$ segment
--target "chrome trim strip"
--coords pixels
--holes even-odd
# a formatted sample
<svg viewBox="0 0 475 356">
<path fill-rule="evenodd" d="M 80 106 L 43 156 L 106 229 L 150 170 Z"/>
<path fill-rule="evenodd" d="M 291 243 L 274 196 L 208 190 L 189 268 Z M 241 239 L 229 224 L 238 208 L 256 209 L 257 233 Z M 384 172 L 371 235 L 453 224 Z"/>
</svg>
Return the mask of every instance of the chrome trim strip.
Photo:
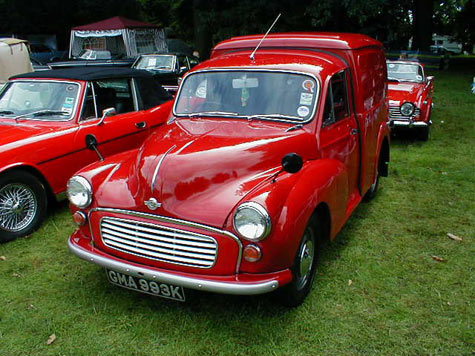
<svg viewBox="0 0 475 356">
<path fill-rule="evenodd" d="M 236 267 L 236 273 L 238 273 L 241 264 L 243 245 L 240 239 L 235 235 L 227 231 L 218 229 L 213 227 L 201 224 L 173 218 L 147 213 L 140 212 L 121 209 L 107 208 L 94 208 L 90 210 L 88 216 L 90 222 L 91 220 L 91 214 L 95 212 L 102 212 L 122 214 L 132 216 L 158 221 L 190 227 L 204 230 L 219 234 L 224 235 L 232 239 L 237 243 L 238 247 L 238 257 Z M 91 228 L 91 236 L 94 241 L 94 237 L 92 233 L 92 225 Z"/>
<path fill-rule="evenodd" d="M 159 225 L 154 225 L 149 223 L 136 221 L 128 219 L 105 216 L 101 218 L 99 226 L 102 241 L 106 246 L 132 255 L 178 265 L 192 267 L 209 269 L 215 266 L 219 251 L 217 241 L 213 237 L 194 233 Z M 169 231 L 168 236 L 175 236 L 181 240 L 169 239 L 168 240 L 172 245 L 168 248 L 164 245 L 171 245 L 163 242 L 167 240 L 153 234 L 162 233 L 167 234 L 163 230 Z M 185 246 L 194 242 L 185 239 L 193 239 L 201 242 L 201 247 L 205 247 L 208 249 L 191 248 Z M 193 253 L 193 249 L 202 251 L 200 255 Z M 139 224 L 143 226 L 137 226 L 127 227 L 128 223 L 134 225 Z M 123 229 L 113 225 L 115 224 L 126 227 Z M 135 235 L 130 235 L 130 233 L 135 233 Z M 186 257 L 195 258 L 193 260 Z M 206 263 L 207 260 L 212 263 Z M 183 237 L 176 236 L 183 235 Z M 140 230 L 144 232 L 136 231 Z"/>
<path fill-rule="evenodd" d="M 409 121 L 393 120 L 391 120 L 390 125 L 393 126 L 403 126 L 407 127 L 411 126 L 418 127 L 425 127 L 429 126 L 426 122 L 420 121 L 413 122 Z"/>
<path fill-rule="evenodd" d="M 158 175 L 159 171 L 160 168 L 165 158 L 171 151 L 177 147 L 178 146 L 174 145 L 168 149 L 167 152 L 164 153 L 160 159 L 157 165 L 154 173 L 152 178 L 151 191 L 153 194 L 155 187 L 156 179 Z"/>
<path fill-rule="evenodd" d="M 257 283 L 221 282 L 205 280 L 198 277 L 194 278 L 181 276 L 170 273 L 158 271 L 145 267 L 139 267 L 125 262 L 112 260 L 102 256 L 97 255 L 73 244 L 70 237 L 68 241 L 69 250 L 75 255 L 80 258 L 106 268 L 141 278 L 158 281 L 186 288 L 209 292 L 236 295 L 254 295 L 267 293 L 276 290 L 279 286 L 279 282 L 275 280 Z"/>
</svg>

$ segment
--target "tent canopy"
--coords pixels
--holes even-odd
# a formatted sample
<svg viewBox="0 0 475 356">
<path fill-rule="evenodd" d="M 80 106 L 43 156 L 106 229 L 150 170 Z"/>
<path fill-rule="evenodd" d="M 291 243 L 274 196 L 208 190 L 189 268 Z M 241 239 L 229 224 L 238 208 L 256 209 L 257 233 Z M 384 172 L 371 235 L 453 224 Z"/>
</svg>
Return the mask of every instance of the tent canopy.
<svg viewBox="0 0 475 356">
<path fill-rule="evenodd" d="M 120 16 L 114 17 L 97 22 L 72 28 L 73 31 L 93 31 L 116 30 L 120 29 L 143 28 L 158 28 L 158 26 L 153 24 L 138 21 L 125 18 Z"/>
<path fill-rule="evenodd" d="M 134 58 L 143 53 L 164 52 L 168 52 L 165 32 L 156 25 L 116 16 L 105 20 L 86 25 L 74 27 L 71 31 L 70 58 L 97 59 L 111 59 Z"/>
</svg>

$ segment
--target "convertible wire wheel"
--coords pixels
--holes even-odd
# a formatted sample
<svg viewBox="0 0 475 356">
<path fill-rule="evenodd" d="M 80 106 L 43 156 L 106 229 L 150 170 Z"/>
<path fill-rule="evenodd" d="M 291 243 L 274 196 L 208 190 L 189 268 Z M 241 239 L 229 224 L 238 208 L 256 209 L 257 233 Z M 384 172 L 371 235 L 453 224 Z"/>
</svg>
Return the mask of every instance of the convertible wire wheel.
<svg viewBox="0 0 475 356">
<path fill-rule="evenodd" d="M 0 189 L 0 228 L 10 232 L 17 232 L 22 230 L 32 223 L 36 215 L 38 207 L 36 197 L 32 189 L 26 185 L 18 183 L 11 183 Z"/>
</svg>

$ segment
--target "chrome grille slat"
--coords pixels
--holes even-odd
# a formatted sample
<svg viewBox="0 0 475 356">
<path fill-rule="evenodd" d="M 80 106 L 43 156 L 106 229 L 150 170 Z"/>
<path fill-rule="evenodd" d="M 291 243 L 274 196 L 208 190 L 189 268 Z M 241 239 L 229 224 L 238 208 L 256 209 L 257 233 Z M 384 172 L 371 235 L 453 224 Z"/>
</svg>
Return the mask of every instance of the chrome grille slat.
<svg viewBox="0 0 475 356">
<path fill-rule="evenodd" d="M 163 243 L 178 243 L 178 244 L 182 243 L 188 245 L 186 246 L 191 246 L 207 248 L 215 248 L 214 243 L 210 242 L 197 242 L 192 240 L 184 242 L 182 242 L 176 238 L 172 238 L 159 236 L 154 236 L 154 239 L 151 241 L 163 241 Z M 132 237 L 137 236 L 145 238 L 150 239 L 150 234 L 142 233 L 144 232 L 134 231 L 131 235 L 131 231 L 127 229 L 115 226 L 111 226 L 105 222 L 102 226 L 102 231 L 116 231 L 118 235 L 119 233 Z"/>
<path fill-rule="evenodd" d="M 389 114 L 390 118 L 395 119 L 404 119 L 408 120 L 413 117 L 419 115 L 420 115 L 421 112 L 419 108 L 415 108 L 415 111 L 413 116 L 405 116 L 401 114 L 399 106 L 390 106 L 389 109 Z"/>
<path fill-rule="evenodd" d="M 176 257 L 158 253 L 145 251 L 143 249 L 139 249 L 113 241 L 110 241 L 110 244 L 120 250 L 136 254 L 145 257 L 151 258 L 158 259 L 168 262 L 172 262 L 189 263 L 195 265 L 204 265 L 207 264 L 203 261 L 198 262 L 193 259 L 181 258 Z"/>
<path fill-rule="evenodd" d="M 182 233 L 176 231 L 178 230 L 168 230 L 165 228 L 160 226 L 161 234 L 168 236 L 175 237 L 182 237 L 188 239 L 193 239 L 199 241 L 209 241 L 209 238 L 206 236 L 195 234 L 190 232 Z M 135 230 L 139 230 L 145 232 L 149 232 L 154 233 L 158 227 L 148 228 L 145 226 L 141 226 L 141 223 L 136 222 L 132 223 L 126 223 L 119 221 L 114 220 L 112 221 L 107 221 L 107 225 L 108 224 L 116 225 Z"/>
<path fill-rule="evenodd" d="M 211 268 L 216 261 L 218 248 L 216 240 L 209 236 L 187 231 L 145 222 L 119 218 L 105 217 L 101 219 L 100 227 L 102 240 L 106 246 L 127 253 L 151 259 L 177 264 L 203 268 Z"/>
<path fill-rule="evenodd" d="M 164 251 L 167 251 L 167 249 L 173 249 L 186 252 L 187 251 L 196 252 L 201 253 L 205 255 L 211 255 L 214 260 L 214 250 L 208 249 L 209 250 L 187 246 L 181 245 L 177 245 L 166 243 L 162 243 L 151 240 L 144 239 L 137 237 L 133 240 L 137 242 L 145 248 L 149 248 L 146 246 L 149 245 L 156 246 L 157 250 L 161 250 L 161 248 L 165 248 Z M 103 237 L 114 240 L 115 238 L 120 239 L 124 241 L 130 241 L 127 243 L 132 243 L 130 239 L 132 236 L 120 233 L 113 232 L 107 229 L 103 229 L 102 233 Z"/>
<path fill-rule="evenodd" d="M 158 248 L 151 249 L 148 245 L 142 243 L 134 242 L 117 237 L 112 235 L 104 234 L 103 236 L 111 241 L 125 245 L 129 246 L 132 248 L 143 249 L 141 250 L 159 253 L 163 253 L 164 257 L 169 251 L 168 249 Z M 175 250 L 175 255 L 184 257 L 197 258 L 202 258 L 208 260 L 214 260 L 214 256 L 209 256 L 198 254 L 190 253 L 183 251 L 179 251 Z"/>
</svg>

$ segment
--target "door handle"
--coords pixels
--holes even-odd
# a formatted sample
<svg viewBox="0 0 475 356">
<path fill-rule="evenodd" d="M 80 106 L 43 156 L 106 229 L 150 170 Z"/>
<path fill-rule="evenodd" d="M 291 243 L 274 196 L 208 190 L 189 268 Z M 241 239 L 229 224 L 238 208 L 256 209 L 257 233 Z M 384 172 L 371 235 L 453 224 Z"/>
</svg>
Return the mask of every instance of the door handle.
<svg viewBox="0 0 475 356">
<path fill-rule="evenodd" d="M 146 127 L 147 125 L 148 124 L 144 121 L 136 123 L 135 122 L 135 126 L 139 129 L 142 129 Z"/>
</svg>

